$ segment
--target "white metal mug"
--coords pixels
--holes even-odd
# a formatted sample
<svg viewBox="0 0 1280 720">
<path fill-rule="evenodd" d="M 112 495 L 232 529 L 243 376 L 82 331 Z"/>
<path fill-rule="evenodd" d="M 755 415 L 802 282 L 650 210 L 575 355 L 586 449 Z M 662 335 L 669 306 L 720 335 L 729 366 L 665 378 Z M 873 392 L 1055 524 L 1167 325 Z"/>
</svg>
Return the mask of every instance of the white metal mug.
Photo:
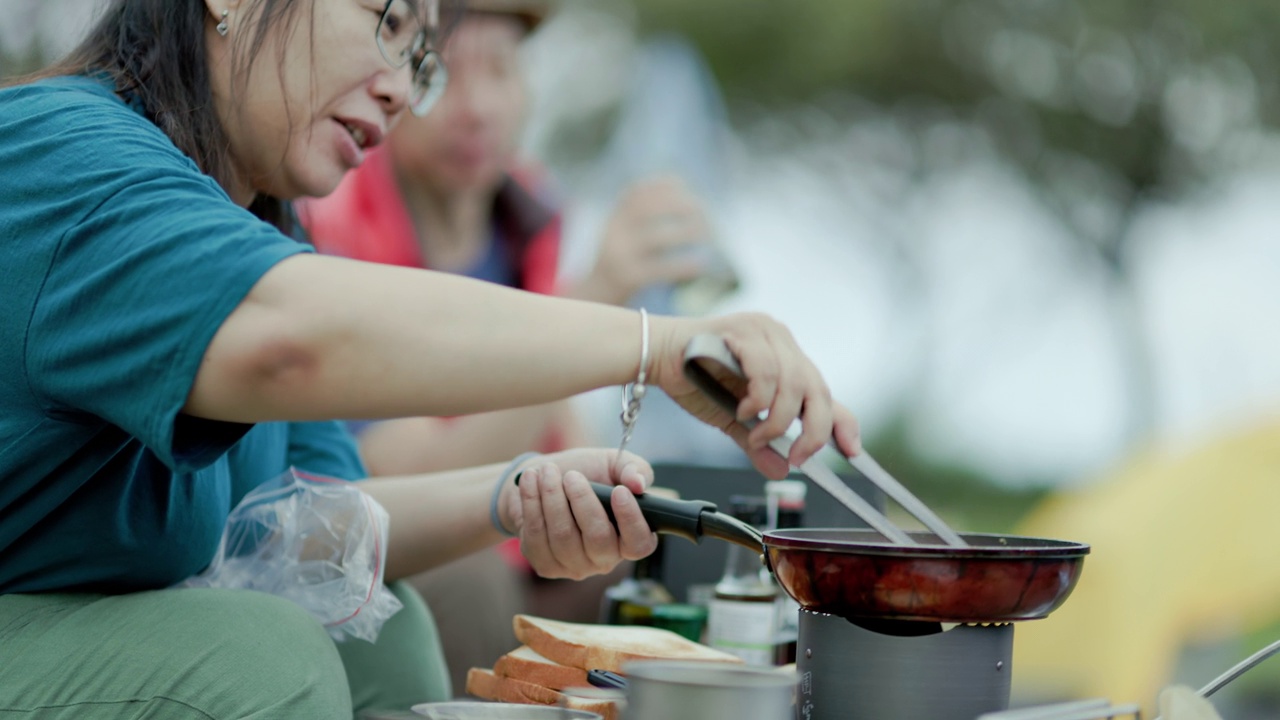
<svg viewBox="0 0 1280 720">
<path fill-rule="evenodd" d="M 622 670 L 628 679 L 626 720 L 790 720 L 793 716 L 793 697 L 798 678 L 794 671 L 704 662 L 636 661 L 625 664 Z"/>
</svg>

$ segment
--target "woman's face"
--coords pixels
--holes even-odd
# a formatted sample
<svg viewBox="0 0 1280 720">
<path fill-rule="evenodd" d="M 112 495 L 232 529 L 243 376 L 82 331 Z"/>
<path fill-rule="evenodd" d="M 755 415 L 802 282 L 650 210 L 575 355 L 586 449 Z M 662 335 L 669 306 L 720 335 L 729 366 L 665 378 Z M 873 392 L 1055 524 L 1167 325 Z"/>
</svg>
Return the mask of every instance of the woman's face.
<svg viewBox="0 0 1280 720">
<path fill-rule="evenodd" d="M 443 55 L 450 79 L 442 97 L 426 117 L 407 116 L 389 137 L 389 148 L 401 179 L 447 192 L 491 191 L 511 167 L 526 112 L 527 96 L 519 55 L 524 29 L 518 20 L 500 15 L 467 15 L 451 35 Z"/>
<path fill-rule="evenodd" d="M 234 199 L 245 205 L 257 192 L 284 199 L 332 193 L 344 174 L 360 164 L 366 150 L 379 143 L 406 108 L 413 69 L 392 67 L 383 56 L 375 39 L 385 0 L 300 0 L 295 23 L 275 25 L 254 57 L 247 78 L 234 76 L 237 68 L 244 67 L 261 12 L 260 4 L 242 0 L 206 0 L 213 19 L 207 31 L 215 105 L 228 137 L 238 176 L 237 188 L 228 188 Z M 223 9 L 229 9 L 227 36 L 221 36 L 213 28 Z"/>
</svg>

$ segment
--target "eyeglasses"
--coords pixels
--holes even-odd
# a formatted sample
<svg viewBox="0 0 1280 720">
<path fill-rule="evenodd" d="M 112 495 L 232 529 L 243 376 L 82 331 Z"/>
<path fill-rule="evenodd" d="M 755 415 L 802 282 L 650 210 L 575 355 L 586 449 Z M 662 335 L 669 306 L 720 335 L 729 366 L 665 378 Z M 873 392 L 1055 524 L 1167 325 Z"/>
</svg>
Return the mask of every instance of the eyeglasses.
<svg viewBox="0 0 1280 720">
<path fill-rule="evenodd" d="M 385 60 L 393 67 L 400 68 L 408 64 L 413 68 L 409 106 L 414 115 L 425 116 L 443 94 L 448 81 L 448 72 L 435 46 L 436 35 L 439 24 L 439 0 L 388 0 L 379 22 L 376 35 L 378 46 Z"/>
</svg>

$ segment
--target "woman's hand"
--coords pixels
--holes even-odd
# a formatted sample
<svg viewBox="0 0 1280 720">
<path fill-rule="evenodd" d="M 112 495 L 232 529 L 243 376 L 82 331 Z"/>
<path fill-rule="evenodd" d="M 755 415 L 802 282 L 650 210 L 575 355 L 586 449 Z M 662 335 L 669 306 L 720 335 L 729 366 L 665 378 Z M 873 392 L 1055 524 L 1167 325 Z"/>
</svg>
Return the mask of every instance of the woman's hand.
<svg viewBox="0 0 1280 720">
<path fill-rule="evenodd" d="M 623 194 L 606 226 L 594 267 L 590 273 L 565 294 L 571 297 L 616 305 L 622 305 L 639 290 L 654 283 L 676 283 L 695 279 L 705 272 L 702 262 L 686 250 L 708 241 L 710 234 L 707 219 L 700 202 L 678 177 L 664 177 L 636 183 Z"/>
<path fill-rule="evenodd" d="M 861 446 L 857 421 L 847 409 L 835 402 L 819 371 L 801 350 L 787 328 L 764 314 L 740 314 L 708 319 L 653 318 L 654 341 L 649 373 L 652 381 L 695 417 L 723 430 L 746 451 L 755 466 L 770 479 L 784 478 L 791 466 L 799 466 L 834 436 L 839 449 L 848 457 L 859 453 Z M 701 333 L 718 334 L 738 359 L 748 381 L 712 369 L 717 378 L 739 398 L 736 416 L 721 409 L 686 379 L 683 373 L 684 351 L 691 337 Z M 803 428 L 785 460 L 767 446 L 770 441 L 784 434 L 796 418 L 800 420 Z M 765 410 L 769 416 L 749 431 L 740 421 L 759 416 Z"/>
<path fill-rule="evenodd" d="M 544 455 L 531 460 L 522 467 L 518 486 L 509 483 L 499 501 L 499 518 L 505 528 L 519 536 L 522 551 L 536 572 L 543 577 L 579 579 L 608 572 L 623 560 L 636 560 L 648 555 L 656 549 L 657 539 L 644 520 L 633 493 L 642 493 L 653 481 L 653 471 L 649 464 L 634 454 L 624 453 L 619 462 L 617 450 L 587 449 Z M 615 485 L 610 503 L 619 526 L 615 529 L 589 482 Z"/>
</svg>

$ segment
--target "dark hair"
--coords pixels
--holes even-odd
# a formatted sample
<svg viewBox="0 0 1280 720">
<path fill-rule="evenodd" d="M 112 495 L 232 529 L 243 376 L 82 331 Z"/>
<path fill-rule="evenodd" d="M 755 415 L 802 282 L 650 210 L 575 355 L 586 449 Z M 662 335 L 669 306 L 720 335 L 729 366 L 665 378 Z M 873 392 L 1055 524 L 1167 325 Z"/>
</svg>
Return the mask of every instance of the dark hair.
<svg viewBox="0 0 1280 720">
<path fill-rule="evenodd" d="M 83 41 L 58 63 L 18 82 L 58 76 L 105 73 L 121 96 L 140 105 L 144 112 L 198 167 L 227 188 L 234 174 L 228 139 L 215 109 L 206 52 L 206 24 L 212 21 L 203 0 L 114 0 Z M 298 0 L 246 0 L 245 12 L 261 12 L 254 35 L 235 39 L 238 46 L 233 53 L 233 77 L 246 81 L 253 68 L 253 60 L 274 27 L 282 26 L 287 36 L 296 22 Z M 290 234 L 293 216 L 281 200 L 259 194 L 249 208 L 256 216 Z"/>
<path fill-rule="evenodd" d="M 114 0 L 77 48 L 53 66 L 8 84 L 18 84 L 50 77 L 104 73 L 113 83 L 117 94 L 140 105 L 144 112 L 200 169 L 224 187 L 230 187 L 234 172 L 229 142 L 214 104 L 205 39 L 207 24 L 213 21 L 203 0 Z M 232 38 L 232 82 L 247 82 L 263 44 L 277 30 L 286 38 L 296 29 L 300 0 L 244 0 L 242 12 L 259 15 L 253 35 Z M 296 217 L 288 202 L 259 193 L 248 207 L 253 214 L 288 234 L 297 236 Z M 464 0 L 440 0 L 441 23 L 439 39 L 442 43 L 463 13 Z M 281 42 L 276 66 L 282 72 L 286 44 Z"/>
</svg>

